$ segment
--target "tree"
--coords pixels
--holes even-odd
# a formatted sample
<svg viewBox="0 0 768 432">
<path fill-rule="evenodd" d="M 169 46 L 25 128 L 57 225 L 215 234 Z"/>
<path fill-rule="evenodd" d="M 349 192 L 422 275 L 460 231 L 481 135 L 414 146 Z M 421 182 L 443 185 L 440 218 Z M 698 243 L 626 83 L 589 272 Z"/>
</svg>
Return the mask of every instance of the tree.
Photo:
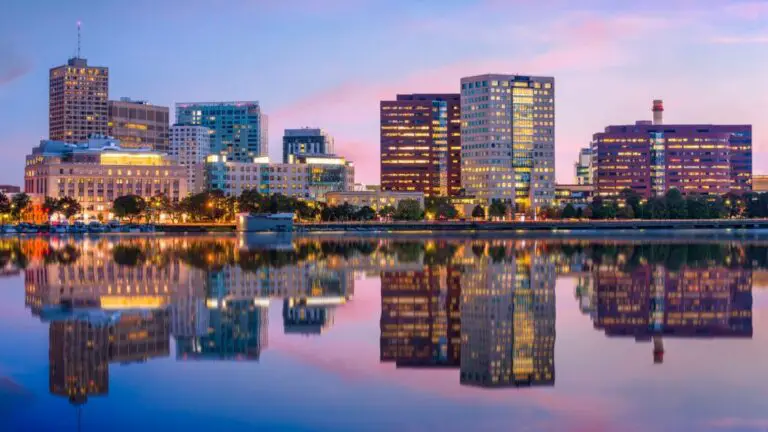
<svg viewBox="0 0 768 432">
<path fill-rule="evenodd" d="M 388 205 L 381 208 L 378 213 L 379 217 L 383 219 L 390 219 L 394 218 L 394 217 L 397 212 L 396 208 L 392 206 Z"/>
<path fill-rule="evenodd" d="M 245 212 L 252 213 L 256 213 L 258 212 L 264 197 L 255 189 L 247 189 L 242 192 L 238 198 L 238 203 L 240 211 Z"/>
<path fill-rule="evenodd" d="M 157 194 L 150 198 L 147 206 L 148 214 L 148 218 L 151 220 L 158 221 L 161 213 L 168 212 L 171 207 L 171 202 L 169 198 L 164 194 Z"/>
<path fill-rule="evenodd" d="M 577 211 L 575 207 L 570 203 L 567 203 L 562 212 L 562 218 L 565 219 L 572 219 L 576 217 L 577 217 Z"/>
<path fill-rule="evenodd" d="M 471 215 L 473 218 L 480 219 L 484 219 L 485 217 L 485 211 L 483 207 L 479 205 L 476 205 L 473 209 Z"/>
<path fill-rule="evenodd" d="M 78 214 L 82 211 L 82 206 L 76 199 L 71 197 L 66 196 L 59 199 L 57 203 L 57 211 L 61 213 L 68 219 L 69 219 Z"/>
<path fill-rule="evenodd" d="M 42 208 L 43 212 L 49 217 L 55 213 L 59 211 L 59 200 L 52 197 L 46 196 L 43 203 Z"/>
<path fill-rule="evenodd" d="M 10 213 L 11 208 L 10 204 L 10 200 L 8 198 L 4 193 L 0 192 L 0 216 L 4 218 L 3 219 L 7 217 Z"/>
<path fill-rule="evenodd" d="M 632 206 L 628 205 L 625 204 L 624 206 L 617 209 L 616 212 L 616 217 L 620 219 L 633 219 L 635 216 L 635 214 Z"/>
<path fill-rule="evenodd" d="M 588 208 L 590 211 L 591 218 L 596 219 L 607 219 L 607 213 L 606 206 L 604 202 L 603 198 L 598 196 L 599 197 L 594 197 Z"/>
<path fill-rule="evenodd" d="M 369 221 L 375 218 L 376 217 L 376 213 L 371 207 L 367 206 L 364 206 L 358 210 L 355 216 L 357 220 L 365 221 Z"/>
<path fill-rule="evenodd" d="M 666 200 L 659 198 L 653 198 L 648 201 L 647 208 L 648 208 L 646 213 L 648 218 L 655 219 L 664 219 L 668 218 L 668 212 L 666 204 Z"/>
<path fill-rule="evenodd" d="M 488 213 L 491 218 L 502 218 L 506 215 L 507 207 L 506 203 L 498 199 L 493 199 L 489 207 Z"/>
<path fill-rule="evenodd" d="M 708 207 L 706 201 L 701 197 L 695 196 L 686 198 L 687 217 L 691 219 L 704 219 L 708 217 Z"/>
<path fill-rule="evenodd" d="M 11 200 L 11 215 L 15 220 L 19 220 L 21 215 L 27 208 L 31 202 L 30 198 L 27 194 L 22 192 L 22 193 L 15 194 Z"/>
<path fill-rule="evenodd" d="M 397 211 L 394 217 L 399 220 L 419 220 L 423 219 L 423 210 L 419 202 L 419 201 L 411 199 L 404 199 L 399 202 L 397 207 Z"/>
<path fill-rule="evenodd" d="M 631 206 L 633 215 L 638 216 L 641 214 L 641 196 L 636 192 L 630 188 L 625 188 L 620 192 L 620 197 L 624 202 L 625 206 Z"/>
<path fill-rule="evenodd" d="M 135 195 L 125 195 L 115 199 L 113 203 L 113 210 L 112 210 L 116 217 L 121 218 L 128 218 L 132 224 L 134 218 L 142 214 L 146 208 L 146 202 L 141 196 Z"/>
<path fill-rule="evenodd" d="M 551 206 L 546 206 L 539 209 L 539 215 L 545 219 L 557 219 L 563 217 L 560 211 L 557 207 Z"/>
<path fill-rule="evenodd" d="M 430 197 L 425 200 L 425 212 L 433 215 L 437 219 L 454 219 L 458 216 L 458 212 L 448 198 L 444 197 Z"/>
<path fill-rule="evenodd" d="M 669 219 L 685 219 L 688 215 L 688 211 L 686 206 L 686 202 L 681 193 L 678 189 L 672 188 L 666 192 L 664 198 L 666 205 Z"/>
</svg>

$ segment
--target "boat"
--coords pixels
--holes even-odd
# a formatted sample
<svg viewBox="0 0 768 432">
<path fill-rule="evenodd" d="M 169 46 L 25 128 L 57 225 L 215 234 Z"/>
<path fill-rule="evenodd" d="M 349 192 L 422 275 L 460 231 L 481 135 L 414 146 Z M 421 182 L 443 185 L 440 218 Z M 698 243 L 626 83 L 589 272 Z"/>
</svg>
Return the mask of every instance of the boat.
<svg viewBox="0 0 768 432">
<path fill-rule="evenodd" d="M 0 227 L 0 232 L 3 234 L 15 234 L 19 232 L 15 226 L 11 225 L 2 225 L 2 227 Z"/>
<path fill-rule="evenodd" d="M 98 221 L 90 221 L 87 227 L 89 233 L 101 233 L 105 232 L 105 228 L 103 224 L 102 224 Z"/>
<path fill-rule="evenodd" d="M 121 226 L 120 221 L 116 220 L 112 219 L 114 220 L 109 221 L 106 226 L 109 231 L 112 232 L 121 232 Z"/>
<path fill-rule="evenodd" d="M 155 226 L 151 224 L 147 224 L 139 226 L 140 232 L 147 232 L 147 233 L 151 232 L 155 232 Z"/>
<path fill-rule="evenodd" d="M 39 232 L 39 228 L 37 226 L 30 224 L 25 223 L 21 223 L 17 225 L 17 230 L 22 233 L 29 234 L 35 234 Z"/>
<path fill-rule="evenodd" d="M 68 222 L 64 221 L 62 222 L 55 223 L 51 225 L 50 224 L 49 231 L 50 233 L 61 234 L 65 234 L 69 232 L 69 227 Z"/>
<path fill-rule="evenodd" d="M 88 228 L 82 220 L 76 220 L 73 225 L 72 224 L 69 228 L 70 233 L 84 233 L 88 231 Z"/>
<path fill-rule="evenodd" d="M 237 216 L 237 228 L 238 232 L 291 232 L 293 228 L 294 213 L 258 214 L 242 213 Z"/>
</svg>

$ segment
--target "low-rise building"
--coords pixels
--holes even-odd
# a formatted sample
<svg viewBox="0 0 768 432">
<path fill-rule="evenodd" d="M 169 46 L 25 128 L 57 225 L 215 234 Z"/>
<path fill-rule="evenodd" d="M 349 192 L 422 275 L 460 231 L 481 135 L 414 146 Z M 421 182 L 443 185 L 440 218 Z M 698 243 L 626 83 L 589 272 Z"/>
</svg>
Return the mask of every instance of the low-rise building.
<svg viewBox="0 0 768 432">
<path fill-rule="evenodd" d="M 752 184 L 752 191 L 757 193 L 761 193 L 768 192 L 768 175 L 753 175 Z M 3 188 L 0 186 L 0 190 Z"/>
<path fill-rule="evenodd" d="M 240 162 L 232 161 L 221 155 L 210 155 L 206 161 L 206 185 L 209 190 L 221 190 L 226 196 L 238 196 L 245 190 L 255 189 L 264 194 L 274 194 L 278 193 L 288 196 L 323 202 L 327 193 L 331 192 L 352 190 L 354 183 L 354 165 L 342 157 L 330 155 L 318 156 L 303 156 L 291 157 L 288 163 L 270 163 L 266 157 L 255 158 L 250 162 Z"/>
<path fill-rule="evenodd" d="M 159 194 L 164 194 L 172 201 L 177 201 L 187 195 L 186 169 L 178 165 L 166 154 L 140 148 L 122 149 L 116 139 L 104 137 L 96 137 L 83 144 L 71 144 L 60 141 L 43 140 L 26 158 L 24 191 L 39 203 L 46 197 L 72 197 L 80 202 L 85 217 L 106 216 L 110 213 L 113 201 L 120 196 L 135 194 L 147 199 Z"/>
<path fill-rule="evenodd" d="M 576 207 L 584 207 L 591 202 L 594 191 L 594 186 L 587 184 L 557 184 L 555 190 L 555 205 L 558 207 L 564 207 L 568 204 L 571 204 Z"/>
<path fill-rule="evenodd" d="M 329 205 L 335 206 L 342 205 L 346 203 L 358 207 L 368 206 L 377 211 L 383 207 L 390 206 L 397 208 L 398 204 L 404 199 L 417 200 L 423 209 L 424 203 L 424 192 L 405 192 L 374 190 L 365 190 L 363 191 L 330 192 L 326 194 L 326 200 Z"/>
</svg>

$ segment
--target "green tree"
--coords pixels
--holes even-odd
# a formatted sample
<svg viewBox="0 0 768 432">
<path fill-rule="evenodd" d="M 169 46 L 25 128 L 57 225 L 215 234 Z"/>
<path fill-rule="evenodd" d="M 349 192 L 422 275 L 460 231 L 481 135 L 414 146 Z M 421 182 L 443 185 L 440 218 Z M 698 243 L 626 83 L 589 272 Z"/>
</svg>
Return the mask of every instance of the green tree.
<svg viewBox="0 0 768 432">
<path fill-rule="evenodd" d="M 728 210 L 725 205 L 723 198 L 719 197 L 716 197 L 707 203 L 707 212 L 708 218 L 716 219 L 725 218 L 728 214 Z"/>
<path fill-rule="evenodd" d="M 425 200 L 425 212 L 432 215 L 437 219 L 454 219 L 458 216 L 458 212 L 451 202 L 449 198 L 443 197 L 430 197 Z"/>
<path fill-rule="evenodd" d="M 507 205 L 502 201 L 498 199 L 492 199 L 489 208 L 488 213 L 490 217 L 495 218 L 502 218 L 506 215 L 507 209 Z"/>
<path fill-rule="evenodd" d="M 11 208 L 11 204 L 9 199 L 8 196 L 1 192 L 0 193 L 0 216 L 4 219 L 6 219 L 10 214 Z"/>
<path fill-rule="evenodd" d="M 82 212 L 82 207 L 80 203 L 73 197 L 66 196 L 59 199 L 57 203 L 57 211 L 61 213 L 68 219 L 70 219 L 74 216 Z"/>
<path fill-rule="evenodd" d="M 603 198 L 598 196 L 599 197 L 594 197 L 588 208 L 590 212 L 592 219 L 607 219 L 607 213 L 606 204 Z"/>
<path fill-rule="evenodd" d="M 485 211 L 483 207 L 479 205 L 476 205 L 473 209 L 471 215 L 474 218 L 480 219 L 484 219 L 485 217 Z"/>
<path fill-rule="evenodd" d="M 364 206 L 358 210 L 355 216 L 356 220 L 367 221 L 373 220 L 376 216 L 376 213 L 370 206 Z"/>
<path fill-rule="evenodd" d="M 11 217 L 15 220 L 20 220 L 22 213 L 28 208 L 31 203 L 31 200 L 28 194 L 22 192 L 14 195 L 11 200 L 11 204 L 10 209 Z"/>
<path fill-rule="evenodd" d="M 46 196 L 43 203 L 42 208 L 43 212 L 49 217 L 58 211 L 59 200 L 52 197 Z"/>
<path fill-rule="evenodd" d="M 647 214 L 649 218 L 654 219 L 668 219 L 668 212 L 666 204 L 666 200 L 659 198 L 652 198 L 648 201 L 647 208 Z"/>
<path fill-rule="evenodd" d="M 626 188 L 621 191 L 620 196 L 626 206 L 630 206 L 634 215 L 637 216 L 641 215 L 641 201 L 642 197 L 636 192 L 630 188 Z"/>
<path fill-rule="evenodd" d="M 664 198 L 666 205 L 669 219 L 685 219 L 688 215 L 688 211 L 686 206 L 686 202 L 681 193 L 678 189 L 672 188 L 666 192 Z"/>
<path fill-rule="evenodd" d="M 632 206 L 626 204 L 622 207 L 617 208 L 616 213 L 616 217 L 620 219 L 633 219 L 635 216 L 635 214 Z"/>
<path fill-rule="evenodd" d="M 575 207 L 570 203 L 568 203 L 563 209 L 562 214 L 562 218 L 565 219 L 572 219 L 576 217 L 577 217 L 577 211 Z"/>
<path fill-rule="evenodd" d="M 254 213 L 258 213 L 263 200 L 264 196 L 255 189 L 247 189 L 242 192 L 238 198 L 238 202 L 239 208 L 241 212 Z"/>
<path fill-rule="evenodd" d="M 709 214 L 708 209 L 707 203 L 703 197 L 695 196 L 691 196 L 686 199 L 687 217 L 691 219 L 703 219 L 707 218 Z"/>
<path fill-rule="evenodd" d="M 119 218 L 128 218 L 131 223 L 132 223 L 134 219 L 142 214 L 146 208 L 146 202 L 141 196 L 135 195 L 125 195 L 115 199 L 113 203 L 113 213 Z"/>
<path fill-rule="evenodd" d="M 149 199 L 147 206 L 148 219 L 155 221 L 159 221 L 160 214 L 169 212 L 171 206 L 171 202 L 169 198 L 164 194 L 156 194 Z"/>
<path fill-rule="evenodd" d="M 378 213 L 380 218 L 385 219 L 390 219 L 394 218 L 395 214 L 397 213 L 397 209 L 392 206 L 388 205 L 381 208 Z"/>
<path fill-rule="evenodd" d="M 399 202 L 397 207 L 397 211 L 394 217 L 399 220 L 419 220 L 423 219 L 424 213 L 419 201 L 411 199 L 404 199 Z"/>
</svg>

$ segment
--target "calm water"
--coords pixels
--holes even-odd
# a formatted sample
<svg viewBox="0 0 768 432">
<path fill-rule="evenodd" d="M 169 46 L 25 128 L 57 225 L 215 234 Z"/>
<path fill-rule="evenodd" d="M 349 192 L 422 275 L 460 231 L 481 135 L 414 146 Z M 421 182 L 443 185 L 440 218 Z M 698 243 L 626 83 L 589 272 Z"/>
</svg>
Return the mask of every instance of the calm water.
<svg viewBox="0 0 768 432">
<path fill-rule="evenodd" d="M 748 239 L 667 236 L 566 238 L 385 236 L 326 235 L 297 237 L 253 236 L 115 237 L 0 239 L 0 430 L 442 430 L 567 430 L 590 431 L 696 430 L 768 430 L 768 292 L 761 288 L 768 272 L 768 241 L 751 234 Z"/>
</svg>

